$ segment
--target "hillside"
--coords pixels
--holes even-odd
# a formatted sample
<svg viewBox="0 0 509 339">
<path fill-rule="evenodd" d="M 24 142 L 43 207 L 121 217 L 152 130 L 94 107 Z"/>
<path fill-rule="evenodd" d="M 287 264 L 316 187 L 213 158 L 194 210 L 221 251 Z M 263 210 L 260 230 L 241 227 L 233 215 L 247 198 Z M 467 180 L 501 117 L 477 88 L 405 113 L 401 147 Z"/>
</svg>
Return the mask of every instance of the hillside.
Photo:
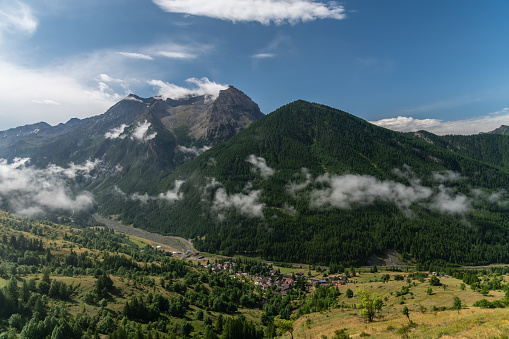
<svg viewBox="0 0 509 339">
<path fill-rule="evenodd" d="M 509 177 L 505 169 L 442 148 L 406 134 L 390 131 L 370 124 L 350 114 L 321 105 L 298 101 L 282 107 L 254 123 L 231 139 L 214 147 L 193 160 L 184 164 L 157 183 L 157 189 L 147 188 L 148 196 L 142 203 L 136 196 L 145 192 L 127 192 L 105 191 L 99 195 L 100 213 L 116 215 L 126 223 L 164 233 L 195 238 L 195 247 L 202 251 L 260 256 L 270 260 L 346 265 L 361 264 L 371 255 L 394 249 L 421 263 L 440 261 L 461 264 L 472 263 L 508 262 L 509 236 L 505 187 Z M 171 191 L 173 200 L 164 202 L 156 196 Z"/>
<path fill-rule="evenodd" d="M 428 132 L 422 131 L 411 133 L 411 134 L 425 141 L 445 149 L 485 163 L 490 164 L 505 170 L 509 170 L 509 136 L 502 133 L 491 133 L 463 136 L 465 135 L 454 135 L 438 136 Z"/>
<path fill-rule="evenodd" d="M 56 223 L 18 217 L 0 210 L 0 337 L 5 338 L 153 338 L 215 338 L 234 339 L 288 338 L 292 332 L 294 338 L 333 336 L 337 330 L 352 336 L 435 338 L 442 335 L 491 337 L 506 335 L 509 330 L 504 309 L 509 303 L 508 266 L 477 269 L 432 267 L 438 277 L 426 271 L 408 271 L 350 268 L 338 275 L 318 268 L 283 267 L 245 258 L 228 258 L 208 255 L 200 260 L 182 260 L 163 244 L 141 237 L 124 234 L 100 226 L 72 228 L 65 224 L 74 223 L 70 218 L 59 218 Z M 367 293 L 369 300 L 379 300 L 371 322 L 366 324 L 360 293 Z M 408 311 L 407 317 L 402 313 L 406 307 Z"/>
</svg>

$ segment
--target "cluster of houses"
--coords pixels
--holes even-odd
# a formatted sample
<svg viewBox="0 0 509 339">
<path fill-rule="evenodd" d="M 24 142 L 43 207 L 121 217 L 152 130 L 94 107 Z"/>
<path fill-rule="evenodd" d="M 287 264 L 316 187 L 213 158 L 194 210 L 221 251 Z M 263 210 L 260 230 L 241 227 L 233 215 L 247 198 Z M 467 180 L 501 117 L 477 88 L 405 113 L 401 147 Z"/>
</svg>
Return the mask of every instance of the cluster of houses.
<svg viewBox="0 0 509 339">
<path fill-rule="evenodd" d="M 273 294 L 281 294 L 283 297 L 293 290 L 297 281 L 304 277 L 307 287 L 326 286 L 335 286 L 353 284 L 344 276 L 339 275 L 320 279 L 315 279 L 310 277 L 306 277 L 302 272 L 282 274 L 278 269 L 270 269 L 268 276 L 257 273 L 253 275 L 239 271 L 235 272 L 234 269 L 233 264 L 229 262 L 225 262 L 223 263 L 212 263 L 208 265 L 213 273 L 225 272 L 229 274 L 234 274 L 239 278 L 248 278 L 254 281 L 254 285 L 260 287 L 264 290 L 270 289 L 274 289 Z"/>
</svg>

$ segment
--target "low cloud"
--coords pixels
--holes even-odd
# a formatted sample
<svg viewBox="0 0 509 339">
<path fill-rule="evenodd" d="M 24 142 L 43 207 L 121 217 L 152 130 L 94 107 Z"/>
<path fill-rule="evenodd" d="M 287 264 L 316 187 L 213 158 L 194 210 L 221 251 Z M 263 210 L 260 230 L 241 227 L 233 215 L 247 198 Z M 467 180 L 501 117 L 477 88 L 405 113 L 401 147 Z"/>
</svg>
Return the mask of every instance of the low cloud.
<svg viewBox="0 0 509 339">
<path fill-rule="evenodd" d="M 154 138 L 157 134 L 157 132 L 149 133 L 149 129 L 151 125 L 149 121 L 145 121 L 142 123 L 137 125 L 136 127 L 131 134 L 131 139 L 133 140 L 137 140 L 145 142 Z"/>
<path fill-rule="evenodd" d="M 113 139 L 120 138 L 122 139 L 125 138 L 125 135 L 121 135 L 124 131 L 127 126 L 129 125 L 123 124 L 122 125 L 116 128 L 114 128 L 105 133 L 105 138 Z"/>
<path fill-rule="evenodd" d="M 180 190 L 181 186 L 186 182 L 182 180 L 176 180 L 174 184 L 174 188 L 156 196 L 150 196 L 146 193 L 142 194 L 136 192 L 131 194 L 124 193 L 117 185 L 113 188 L 115 193 L 121 196 L 125 199 L 135 200 L 139 201 L 143 204 L 145 204 L 152 200 L 162 200 L 172 202 L 177 201 L 183 199 L 184 195 Z"/>
<path fill-rule="evenodd" d="M 131 101 L 142 102 L 144 101 L 133 96 L 128 96 L 123 99 L 124 100 Z"/>
<path fill-rule="evenodd" d="M 399 116 L 395 118 L 382 119 L 377 121 L 371 121 L 373 124 L 396 131 L 405 132 L 413 132 L 423 130 L 439 135 L 455 134 L 458 135 L 468 135 L 489 132 L 505 124 L 509 121 L 509 108 L 503 108 L 502 110 L 490 113 L 486 115 L 474 118 L 454 121 L 445 121 L 437 119 L 418 119 L 411 117 L 407 117 Z"/>
<path fill-rule="evenodd" d="M 259 199 L 262 192 L 261 190 L 252 191 L 246 194 L 242 193 L 232 194 L 228 194 L 225 188 L 219 188 L 215 193 L 212 208 L 212 210 L 218 212 L 222 211 L 235 210 L 248 217 L 254 217 L 263 218 L 263 210 L 264 204 L 259 202 Z"/>
<path fill-rule="evenodd" d="M 77 165 L 73 162 L 69 163 L 69 168 L 64 168 L 51 164 L 47 167 L 47 171 L 48 171 L 52 174 L 64 174 L 67 178 L 72 179 L 76 178 L 76 176 L 81 175 L 87 178 L 90 177 L 90 172 L 96 168 L 102 161 L 96 158 L 93 162 L 88 160 L 82 165 Z"/>
<path fill-rule="evenodd" d="M 471 200 L 466 196 L 462 194 L 455 194 L 454 190 L 450 188 L 440 185 L 438 194 L 434 195 L 432 203 L 429 205 L 430 209 L 431 209 L 440 213 L 444 213 L 454 215 L 463 215 L 470 211 L 472 207 Z"/>
<path fill-rule="evenodd" d="M 457 192 L 456 189 L 445 186 L 447 182 L 454 182 L 465 179 L 461 174 L 453 171 L 433 172 L 433 180 L 441 184 L 433 187 L 428 187 L 421 185 L 421 180 L 417 178 L 409 166 L 405 166 L 401 169 L 394 169 L 393 173 L 399 177 L 407 180 L 408 184 L 387 180 L 383 181 L 367 175 L 332 175 L 327 173 L 313 179 L 306 169 L 301 169 L 300 181 L 289 183 L 286 188 L 286 192 L 294 196 L 299 192 L 304 191 L 308 192 L 311 208 L 328 208 L 349 209 L 383 203 L 394 205 L 410 216 L 411 214 L 410 206 L 417 206 L 441 213 L 453 215 L 464 215 L 470 211 L 476 203 L 481 203 L 485 202 L 503 204 L 508 203 L 503 198 L 505 191 L 501 191 L 494 193 L 485 193 L 479 190 L 472 190 L 468 196 Z"/>
<path fill-rule="evenodd" d="M 248 182 L 241 193 L 232 194 L 228 194 L 222 183 L 213 178 L 207 178 L 207 183 L 202 191 L 202 202 L 212 201 L 211 211 L 216 213 L 216 215 L 220 221 L 224 220 L 225 216 L 224 212 L 231 211 L 236 211 L 241 214 L 248 217 L 254 217 L 263 218 L 263 209 L 266 205 L 259 201 L 262 191 L 260 190 L 256 190 L 252 191 L 252 183 Z"/>
<path fill-rule="evenodd" d="M 261 175 L 263 178 L 267 178 L 275 174 L 275 170 L 266 165 L 266 161 L 264 158 L 255 156 L 254 154 L 250 154 L 246 160 L 247 162 L 252 164 L 255 167 L 252 169 L 254 173 L 255 172 L 259 169 Z"/>
<path fill-rule="evenodd" d="M 152 80 L 148 83 L 158 88 L 158 97 L 164 100 L 168 99 L 178 100 L 198 96 L 205 96 L 210 99 L 215 100 L 218 96 L 220 91 L 228 88 L 228 86 L 212 82 L 207 78 L 205 77 L 200 79 L 194 78 L 188 79 L 185 81 L 196 86 L 196 88 L 189 88 L 181 87 L 177 85 L 161 81 L 162 80 Z"/>
<path fill-rule="evenodd" d="M 349 209 L 353 207 L 373 205 L 376 202 L 384 202 L 392 204 L 404 209 L 408 209 L 413 203 L 429 198 L 432 194 L 432 189 L 421 186 L 407 186 L 403 184 L 392 181 L 381 181 L 371 176 L 351 175 L 336 176 L 334 175 L 325 174 L 316 178 L 315 183 L 323 185 L 323 188 L 314 189 L 311 193 L 311 207 L 326 207 L 328 206 L 343 209 Z"/>
<path fill-rule="evenodd" d="M 181 186 L 186 182 L 182 180 L 176 180 L 175 182 L 175 186 L 173 190 L 169 190 L 165 193 L 160 193 L 158 197 L 165 200 L 170 201 L 175 201 L 180 200 L 183 198 L 183 194 L 184 193 L 180 192 L 179 193 Z"/>
<path fill-rule="evenodd" d="M 93 162 L 89 161 L 82 165 L 76 165 L 72 162 L 67 169 L 52 164 L 45 169 L 37 169 L 32 167 L 28 167 L 29 159 L 27 158 L 22 159 L 16 158 L 11 164 L 6 161 L 8 160 L 0 159 L 0 197 L 2 201 L 8 208 L 12 208 L 16 213 L 28 216 L 33 216 L 42 214 L 46 212 L 63 210 L 70 212 L 76 212 L 89 209 L 93 204 L 93 197 L 90 192 L 84 191 L 78 194 L 73 193 L 70 187 L 73 184 L 72 179 L 79 175 L 87 177 L 99 162 L 98 160 Z"/>
<path fill-rule="evenodd" d="M 110 129 L 109 131 L 104 134 L 105 138 L 110 139 L 116 139 L 118 138 L 123 139 L 130 135 L 131 140 L 136 140 L 145 142 L 154 138 L 157 134 L 157 132 L 150 133 L 149 130 L 151 126 L 151 123 L 145 120 L 144 122 L 136 123 L 135 127 L 130 133 L 125 131 L 129 126 L 125 124 L 115 128 Z"/>
<path fill-rule="evenodd" d="M 252 21 L 267 25 L 274 23 L 279 25 L 287 23 L 294 24 L 311 21 L 318 19 L 335 19 L 340 20 L 346 17 L 344 7 L 334 2 L 325 3 L 320 1 L 300 0 L 221 0 L 217 1 L 199 0 L 153 0 L 153 2 L 162 8 L 166 12 L 187 14 L 199 16 L 204 16 L 222 20 L 237 22 L 248 22 Z"/>
<path fill-rule="evenodd" d="M 194 156 L 197 156 L 203 153 L 211 148 L 210 146 L 204 146 L 200 148 L 193 146 L 190 148 L 186 148 L 188 147 L 178 145 L 176 148 L 179 151 L 183 153 L 190 154 Z"/>
<path fill-rule="evenodd" d="M 451 170 L 447 170 L 445 171 L 437 172 L 433 172 L 432 175 L 434 180 L 441 183 L 450 182 L 456 182 L 464 179 L 460 173 Z"/>
<path fill-rule="evenodd" d="M 299 183 L 294 182 L 290 182 L 286 187 L 286 192 L 287 192 L 292 195 L 295 195 L 296 193 L 305 189 L 310 185 L 312 184 L 311 178 L 312 178 L 310 173 L 309 172 L 306 168 L 302 168 L 301 171 L 301 175 L 304 179 L 304 181 Z"/>
</svg>

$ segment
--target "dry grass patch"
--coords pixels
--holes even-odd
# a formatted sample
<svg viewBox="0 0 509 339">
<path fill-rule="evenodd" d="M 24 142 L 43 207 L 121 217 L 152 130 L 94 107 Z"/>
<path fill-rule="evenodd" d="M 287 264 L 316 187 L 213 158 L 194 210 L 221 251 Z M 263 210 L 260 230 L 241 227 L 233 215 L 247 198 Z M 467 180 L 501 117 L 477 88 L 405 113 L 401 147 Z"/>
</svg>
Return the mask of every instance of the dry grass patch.
<svg viewBox="0 0 509 339">
<path fill-rule="evenodd" d="M 415 327 L 410 327 L 407 318 L 400 313 L 389 314 L 371 323 L 366 323 L 357 314 L 357 310 L 340 309 L 303 316 L 294 323 L 294 338 L 320 338 L 325 335 L 331 338 L 336 330 L 347 328 L 347 333 L 353 338 L 360 338 L 362 333 L 369 334 L 371 338 L 468 338 L 496 338 L 509 334 L 509 322 L 506 309 L 485 309 L 473 308 L 456 311 L 446 311 L 434 313 L 430 312 L 423 314 L 415 312 L 410 312 L 410 319 L 415 323 Z M 288 335 L 282 338 L 289 338 Z"/>
</svg>

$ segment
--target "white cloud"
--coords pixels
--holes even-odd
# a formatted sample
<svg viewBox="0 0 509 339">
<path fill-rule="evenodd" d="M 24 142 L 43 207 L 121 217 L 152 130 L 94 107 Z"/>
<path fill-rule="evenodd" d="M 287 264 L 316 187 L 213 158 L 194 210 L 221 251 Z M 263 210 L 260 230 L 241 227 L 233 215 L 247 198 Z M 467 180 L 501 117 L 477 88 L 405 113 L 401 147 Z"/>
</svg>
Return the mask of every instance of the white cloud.
<svg viewBox="0 0 509 339">
<path fill-rule="evenodd" d="M 145 142 L 154 138 L 157 134 L 157 132 L 149 133 L 149 130 L 151 126 L 151 123 L 145 120 L 144 122 L 140 122 L 136 123 L 134 130 L 132 132 L 124 134 L 125 130 L 129 125 L 123 124 L 118 127 L 110 129 L 109 131 L 104 134 L 105 138 L 114 139 L 118 138 L 123 139 L 130 134 L 131 140 L 136 140 Z"/>
<path fill-rule="evenodd" d="M 173 51 L 160 51 L 159 50 L 158 55 L 169 58 L 174 59 L 193 59 L 197 57 L 197 55 L 183 52 Z"/>
<path fill-rule="evenodd" d="M 170 202 L 177 201 L 183 199 L 184 195 L 180 190 L 181 186 L 186 182 L 182 180 L 176 180 L 174 185 L 176 186 L 172 189 L 167 191 L 156 196 L 150 196 L 146 193 L 140 194 L 136 192 L 128 195 L 124 192 L 117 186 L 114 187 L 114 192 L 119 195 L 123 197 L 124 199 L 137 200 L 144 204 L 145 204 L 152 200 L 164 200 Z"/>
<path fill-rule="evenodd" d="M 376 202 L 386 202 L 397 206 L 405 210 L 409 208 L 413 203 L 429 198 L 432 194 L 432 189 L 418 185 L 408 186 L 392 181 L 381 181 L 371 176 L 351 175 L 344 175 L 340 176 L 325 174 L 316 178 L 315 182 L 323 185 L 323 188 L 314 189 L 311 193 L 311 207 L 317 207 L 328 206 L 343 209 L 349 209 L 353 207 L 373 205 Z"/>
<path fill-rule="evenodd" d="M 123 52 L 116 52 L 119 54 L 126 57 L 136 59 L 149 60 L 153 60 L 153 58 L 149 55 L 139 53 Z"/>
<path fill-rule="evenodd" d="M 0 198 L 19 214 L 30 216 L 41 214 L 50 211 L 63 210 L 71 212 L 75 212 L 88 209 L 93 206 L 93 198 L 91 193 L 85 191 L 78 194 L 74 194 L 69 187 L 67 180 L 75 178 L 76 175 L 81 174 L 85 176 L 93 169 L 98 162 L 88 162 L 83 165 L 76 165 L 71 163 L 69 168 L 63 168 L 53 165 L 49 166 L 45 169 L 38 169 L 26 166 L 29 162 L 29 158 L 21 159 L 17 158 L 10 165 L 5 159 L 0 159 Z"/>
<path fill-rule="evenodd" d="M 212 82 L 207 78 L 201 78 L 203 79 L 191 78 L 186 80 L 186 82 L 196 85 L 196 88 L 192 89 L 181 87 L 177 85 L 161 81 L 162 80 L 152 80 L 148 83 L 159 88 L 158 95 L 161 99 L 165 100 L 169 98 L 174 100 L 203 95 L 212 99 L 215 100 L 219 94 L 220 91 L 228 88 L 228 86 Z"/>
<path fill-rule="evenodd" d="M 122 139 L 126 137 L 125 136 L 121 136 L 127 126 L 126 124 L 122 124 L 122 125 L 116 128 L 114 128 L 105 133 L 105 138 L 114 139 L 121 137 Z"/>
<path fill-rule="evenodd" d="M 142 123 L 137 125 L 137 126 L 131 134 L 131 139 L 134 140 L 145 141 L 143 142 L 153 139 L 157 134 L 157 132 L 151 133 L 150 135 L 149 130 L 149 129 L 151 125 L 149 121 L 145 121 Z"/>
<path fill-rule="evenodd" d="M 0 114 L 0 130 L 44 120 L 52 125 L 67 121 L 72 117 L 82 118 L 103 113 L 119 100 L 119 96 L 112 92 L 108 92 L 108 88 L 98 84 L 96 89 L 90 87 L 76 77 L 68 70 L 44 69 L 33 69 L 21 67 L 11 63 L 5 62 L 0 59 L 0 100 L 2 107 Z"/>
<path fill-rule="evenodd" d="M 373 124 L 396 131 L 407 132 L 411 132 L 420 130 L 424 130 L 438 135 L 457 134 L 464 135 L 477 134 L 483 132 L 489 132 L 503 125 L 509 124 L 509 108 L 503 108 L 502 110 L 478 117 L 468 119 L 453 121 L 446 121 L 435 119 L 417 119 L 410 117 L 405 117 L 399 116 L 395 118 L 382 119 L 377 121 L 372 121 Z"/>
<path fill-rule="evenodd" d="M 263 218 L 263 210 L 264 204 L 259 202 L 259 199 L 261 194 L 261 190 L 252 191 L 247 194 L 240 193 L 236 194 L 228 194 L 224 188 L 219 188 L 215 193 L 212 208 L 212 210 L 217 212 L 221 211 L 236 210 L 241 214 L 250 217 L 254 217 Z"/>
<path fill-rule="evenodd" d="M 304 182 L 298 183 L 294 182 L 290 182 L 286 187 L 286 191 L 292 195 L 294 195 L 298 192 L 303 190 L 312 184 L 311 178 L 311 174 L 309 172 L 306 168 L 302 168 L 301 171 L 301 176 L 304 177 Z"/>
<path fill-rule="evenodd" d="M 159 198 L 162 199 L 172 202 L 173 201 L 181 200 L 183 198 L 183 194 L 184 193 L 180 192 L 179 193 L 181 186 L 186 182 L 182 180 L 176 180 L 174 189 L 170 190 L 164 193 L 159 193 Z"/>
<path fill-rule="evenodd" d="M 393 173 L 409 181 L 407 185 L 389 180 L 383 181 L 367 175 L 337 175 L 325 174 L 313 179 L 306 169 L 302 169 L 300 177 L 304 177 L 304 181 L 300 183 L 291 182 L 287 187 L 287 192 L 295 196 L 295 193 L 306 190 L 310 198 L 310 207 L 315 208 L 326 208 L 349 209 L 366 206 L 370 206 L 380 202 L 394 205 L 408 215 L 412 215 L 410 206 L 416 206 L 438 212 L 458 216 L 466 215 L 476 203 L 497 203 L 501 205 L 507 204 L 507 200 L 502 199 L 506 192 L 504 190 L 493 193 L 486 193 L 479 190 L 472 190 L 468 195 L 459 193 L 453 188 L 447 187 L 443 184 L 431 187 L 422 186 L 409 166 L 405 166 L 402 170 L 394 168 Z M 464 178 L 459 173 L 451 171 L 441 171 L 432 174 L 434 180 L 440 182 L 455 182 Z"/>
<path fill-rule="evenodd" d="M 445 171 L 437 172 L 433 172 L 432 175 L 434 180 L 438 182 L 444 183 L 447 182 L 455 182 L 464 179 L 460 173 L 451 170 L 447 170 Z"/>
<path fill-rule="evenodd" d="M 32 102 L 42 104 L 52 105 L 56 105 L 57 106 L 61 104 L 59 103 L 58 103 L 52 100 L 44 99 L 46 100 L 32 100 Z"/>
<path fill-rule="evenodd" d="M 244 192 L 235 194 L 228 194 L 222 183 L 213 178 L 207 178 L 207 184 L 202 189 L 202 202 L 212 201 L 211 211 L 216 213 L 216 215 L 220 221 L 224 220 L 225 216 L 222 212 L 234 210 L 243 215 L 249 217 L 253 217 L 264 218 L 263 211 L 265 205 L 259 201 L 262 191 L 260 190 L 251 191 L 252 183 L 248 182 L 244 188 Z M 211 199 L 212 193 L 214 198 Z"/>
<path fill-rule="evenodd" d="M 112 77 L 107 74 L 102 73 L 102 74 L 98 75 L 100 76 L 98 77 L 100 81 L 107 82 L 120 83 L 124 83 L 124 80 L 120 79 L 117 79 Z"/>
<path fill-rule="evenodd" d="M 257 157 L 253 154 L 250 154 L 246 160 L 246 161 L 252 164 L 255 168 L 251 169 L 255 172 L 259 170 L 261 175 L 263 178 L 267 178 L 275 174 L 275 170 L 266 165 L 266 161 L 265 159 L 261 157 Z"/>
<path fill-rule="evenodd" d="M 24 34 L 32 35 L 36 31 L 38 24 L 37 20 L 34 16 L 30 7 L 24 3 L 19 1 L 4 1 L 0 1 L 0 35 L 2 32 L 15 33 L 20 32 Z"/>
<path fill-rule="evenodd" d="M 453 215 L 462 215 L 468 212 L 472 207 L 471 200 L 462 194 L 455 194 L 453 190 L 442 185 L 440 185 L 438 194 L 434 196 L 433 201 L 430 205 L 430 208 L 441 213 L 445 213 Z"/>
<path fill-rule="evenodd" d="M 389 129 L 397 131 L 406 132 L 422 130 L 427 130 L 435 128 L 442 124 L 442 120 L 432 119 L 416 119 L 409 117 L 399 116 L 395 118 L 389 118 L 383 119 L 376 121 L 371 121 L 373 124 Z"/>
<path fill-rule="evenodd" d="M 196 156 L 197 156 L 203 153 L 211 148 L 210 146 L 206 146 L 206 145 L 200 148 L 193 146 L 190 148 L 188 148 L 184 146 L 177 145 L 176 149 L 181 152 L 184 153 L 190 154 Z"/>
<path fill-rule="evenodd" d="M 120 100 L 124 97 L 123 96 L 119 94 L 114 92 L 114 91 L 110 86 L 103 82 L 98 82 L 97 86 L 98 88 L 97 89 L 87 90 L 83 92 L 87 94 L 93 99 L 98 100 L 103 99 L 103 98 L 112 100 L 116 102 Z"/>
<path fill-rule="evenodd" d="M 175 13 L 181 13 L 208 17 L 235 22 L 244 22 L 255 21 L 265 25 L 272 23 L 279 24 L 289 23 L 293 24 L 310 21 L 318 19 L 343 19 L 346 17 L 344 7 L 333 2 L 326 3 L 307 0 L 219 0 L 215 1 L 203 0 L 153 0 L 155 4 L 159 5 L 164 11 Z"/>
<path fill-rule="evenodd" d="M 123 100 L 134 101 L 139 102 L 143 102 L 143 100 L 139 99 L 135 98 L 137 97 L 130 96 L 125 97 Z"/>
<path fill-rule="evenodd" d="M 89 177 L 90 172 L 96 168 L 102 161 L 96 158 L 93 162 L 88 160 L 82 165 L 77 165 L 73 162 L 69 163 L 69 168 L 64 168 L 51 164 L 47 167 L 47 171 L 53 174 L 64 174 L 67 178 L 74 179 L 77 175 L 82 175 L 85 177 Z"/>
<path fill-rule="evenodd" d="M 253 55 L 250 57 L 257 59 L 263 59 L 276 57 L 274 53 L 259 53 L 254 55 Z"/>
</svg>

